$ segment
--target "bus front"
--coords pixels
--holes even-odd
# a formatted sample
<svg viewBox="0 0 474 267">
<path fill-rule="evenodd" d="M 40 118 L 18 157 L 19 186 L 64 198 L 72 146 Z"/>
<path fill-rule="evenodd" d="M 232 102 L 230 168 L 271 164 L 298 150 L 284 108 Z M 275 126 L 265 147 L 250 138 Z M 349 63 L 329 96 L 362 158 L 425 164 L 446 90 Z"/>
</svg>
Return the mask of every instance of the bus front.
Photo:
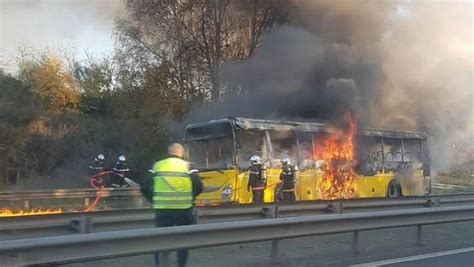
<svg viewBox="0 0 474 267">
<path fill-rule="evenodd" d="M 187 126 L 185 130 L 184 137 L 185 145 L 187 153 L 187 157 L 191 164 L 191 168 L 199 170 L 199 174 L 204 185 L 203 193 L 198 196 L 195 203 L 198 206 L 216 205 L 234 202 L 236 194 L 235 195 L 236 182 L 238 175 L 238 171 L 235 160 L 235 145 L 234 130 L 231 121 L 224 119 L 198 124 L 192 124 Z"/>
</svg>

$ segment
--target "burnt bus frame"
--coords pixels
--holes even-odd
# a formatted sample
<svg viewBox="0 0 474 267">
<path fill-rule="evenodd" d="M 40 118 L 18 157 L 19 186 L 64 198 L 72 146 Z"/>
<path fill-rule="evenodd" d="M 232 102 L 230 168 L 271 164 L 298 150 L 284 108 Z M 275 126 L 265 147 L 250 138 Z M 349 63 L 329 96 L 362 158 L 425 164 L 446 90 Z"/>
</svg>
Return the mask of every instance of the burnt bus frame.
<svg viewBox="0 0 474 267">
<path fill-rule="evenodd" d="M 308 123 L 288 122 L 264 120 L 240 118 L 236 117 L 228 117 L 228 118 L 213 120 L 207 122 L 188 125 L 185 130 L 184 137 L 184 142 L 207 140 L 213 138 L 187 138 L 186 133 L 188 129 L 203 127 L 215 124 L 228 124 L 231 129 L 230 136 L 232 136 L 233 144 L 232 162 L 235 164 L 235 169 L 240 169 L 239 154 L 240 150 L 237 145 L 239 141 L 236 132 L 239 131 L 255 131 L 264 133 L 264 139 L 266 150 L 269 160 L 273 160 L 272 145 L 270 131 L 291 131 L 295 136 L 297 148 L 297 157 L 296 162 L 300 165 L 300 137 L 301 133 L 311 133 L 312 139 L 312 149 L 315 150 L 316 146 L 315 142 L 316 134 L 321 133 L 331 133 L 330 126 L 326 124 L 316 123 Z M 401 154 L 402 162 L 404 162 L 404 139 L 415 139 L 419 141 L 420 156 L 420 160 L 423 165 L 424 173 L 428 174 L 423 176 L 429 176 L 429 171 L 430 166 L 429 157 L 426 157 L 425 153 L 429 153 L 426 143 L 426 133 L 406 132 L 391 130 L 369 128 L 365 130 L 358 129 L 356 136 L 361 136 L 380 137 L 380 143 L 382 155 L 382 165 L 384 173 L 385 167 L 386 157 L 384 149 L 384 139 L 400 139 L 401 147 Z M 311 156 L 313 168 L 315 165 L 314 152 Z M 218 135 L 214 138 L 227 136 L 229 135 Z M 241 127 L 247 123 L 249 127 Z M 252 128 L 252 124 L 257 125 Z M 301 129 L 298 130 L 299 125 Z M 189 153 L 187 148 L 186 152 Z M 277 128 L 282 127 L 282 129 Z"/>
</svg>

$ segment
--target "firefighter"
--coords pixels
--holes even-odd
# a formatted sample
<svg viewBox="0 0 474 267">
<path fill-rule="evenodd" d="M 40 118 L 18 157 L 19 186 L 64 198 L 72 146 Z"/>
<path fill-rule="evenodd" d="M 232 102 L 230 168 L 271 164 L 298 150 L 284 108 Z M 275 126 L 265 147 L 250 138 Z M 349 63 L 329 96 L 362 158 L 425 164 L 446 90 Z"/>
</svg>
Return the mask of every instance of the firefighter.
<svg viewBox="0 0 474 267">
<path fill-rule="evenodd" d="M 124 155 L 120 155 L 122 156 L 119 156 L 113 168 L 113 173 L 111 177 L 111 186 L 120 188 L 121 187 L 128 187 L 129 185 L 125 179 L 128 175 L 130 170 L 129 170 L 126 158 Z"/>
<path fill-rule="evenodd" d="M 103 154 L 98 154 L 91 163 L 88 167 L 89 168 L 88 172 L 89 178 L 93 181 L 89 181 L 95 185 L 93 186 L 99 186 L 104 185 L 104 181 L 102 177 L 100 177 L 95 176 L 105 171 L 104 166 L 105 158 Z"/>
<path fill-rule="evenodd" d="M 260 156 L 254 155 L 250 157 L 251 166 L 249 172 L 249 180 L 247 189 L 248 191 L 252 190 L 253 203 L 264 203 L 264 191 L 266 187 L 266 168 L 264 164 L 262 164 Z"/>
<path fill-rule="evenodd" d="M 281 160 L 282 164 L 282 169 L 280 175 L 280 181 L 282 184 L 280 194 L 281 192 L 281 199 L 284 201 L 295 201 L 296 199 L 295 193 L 296 175 L 297 167 L 292 165 L 291 160 L 287 157 L 285 157 Z"/>
<path fill-rule="evenodd" d="M 186 225 L 196 224 L 196 217 L 193 211 L 193 204 L 195 197 L 202 192 L 203 186 L 196 170 L 190 171 L 188 162 L 183 160 L 184 154 L 184 149 L 181 144 L 175 143 L 169 146 L 168 151 L 169 157 L 155 163 L 150 171 L 153 175 L 153 208 L 155 212 L 156 224 L 157 227 L 164 227 Z M 177 252 L 178 262 L 178 266 L 186 266 L 188 255 L 188 251 L 184 249 Z M 155 253 L 155 258 L 156 266 L 159 266 L 159 253 Z"/>
</svg>

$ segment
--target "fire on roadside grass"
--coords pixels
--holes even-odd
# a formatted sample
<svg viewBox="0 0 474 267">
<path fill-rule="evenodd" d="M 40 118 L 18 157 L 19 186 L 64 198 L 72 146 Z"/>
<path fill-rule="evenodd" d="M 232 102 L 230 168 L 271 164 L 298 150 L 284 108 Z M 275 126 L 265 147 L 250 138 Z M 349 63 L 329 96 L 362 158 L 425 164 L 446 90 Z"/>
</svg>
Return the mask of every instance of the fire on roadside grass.
<svg viewBox="0 0 474 267">
<path fill-rule="evenodd" d="M 0 217 L 12 217 L 25 216 L 38 215 L 55 214 L 59 214 L 64 212 L 61 208 L 51 208 L 43 209 L 37 208 L 29 210 L 14 210 L 2 208 L 1 210 L 0 208 Z"/>
</svg>

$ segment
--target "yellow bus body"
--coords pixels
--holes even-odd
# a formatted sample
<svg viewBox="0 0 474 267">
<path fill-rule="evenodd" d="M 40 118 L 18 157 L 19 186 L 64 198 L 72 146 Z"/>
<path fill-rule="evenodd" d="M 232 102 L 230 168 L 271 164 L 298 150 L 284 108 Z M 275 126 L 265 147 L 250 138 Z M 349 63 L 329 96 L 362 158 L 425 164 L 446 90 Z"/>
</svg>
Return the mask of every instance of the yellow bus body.
<svg viewBox="0 0 474 267">
<path fill-rule="evenodd" d="M 196 198 L 196 205 L 201 206 L 226 204 L 227 203 L 245 204 L 252 203 L 252 194 L 247 189 L 249 171 L 240 173 L 236 170 L 217 171 L 201 172 L 200 174 L 206 191 Z M 394 178 L 394 173 L 380 173 L 373 176 L 356 176 L 354 182 L 355 198 L 386 197 L 388 185 Z M 298 179 L 296 185 L 296 194 L 297 200 L 318 200 L 322 199 L 318 193 L 317 185 L 319 180 L 323 178 L 324 173 L 315 169 L 298 172 Z M 422 169 L 414 173 L 414 177 L 400 181 L 403 196 L 417 196 L 427 194 L 429 185 L 429 177 L 424 179 Z M 280 168 L 267 168 L 267 187 L 264 192 L 264 202 L 269 203 L 274 202 L 275 196 L 275 188 L 279 182 Z M 229 185 L 232 192 L 229 197 L 223 198 L 223 190 Z"/>
</svg>

